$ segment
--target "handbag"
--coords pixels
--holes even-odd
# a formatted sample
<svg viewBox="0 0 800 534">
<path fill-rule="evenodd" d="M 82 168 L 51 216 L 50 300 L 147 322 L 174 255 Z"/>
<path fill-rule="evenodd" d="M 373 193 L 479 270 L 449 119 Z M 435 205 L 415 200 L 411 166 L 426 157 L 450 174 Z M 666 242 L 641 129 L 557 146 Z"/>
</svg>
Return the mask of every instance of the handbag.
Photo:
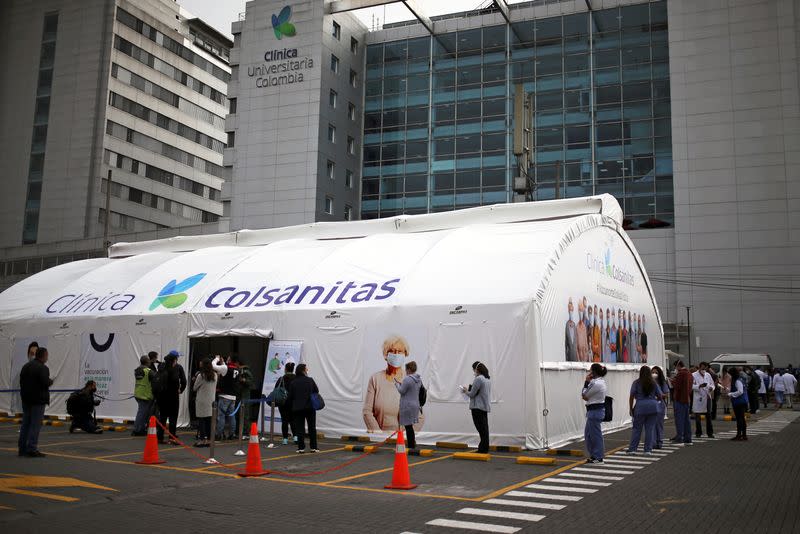
<svg viewBox="0 0 800 534">
<path fill-rule="evenodd" d="M 603 419 L 603 422 L 611 422 L 613 419 L 613 397 L 607 396 L 604 398 L 605 411 Z"/>
<path fill-rule="evenodd" d="M 318 393 L 312 393 L 310 397 L 312 408 L 316 411 L 322 410 L 325 406 L 324 398 Z"/>
<path fill-rule="evenodd" d="M 271 399 L 278 406 L 283 406 L 285 402 L 288 397 L 288 392 L 284 385 L 284 380 L 282 376 L 276 384 L 274 390 L 270 393 Z"/>
</svg>

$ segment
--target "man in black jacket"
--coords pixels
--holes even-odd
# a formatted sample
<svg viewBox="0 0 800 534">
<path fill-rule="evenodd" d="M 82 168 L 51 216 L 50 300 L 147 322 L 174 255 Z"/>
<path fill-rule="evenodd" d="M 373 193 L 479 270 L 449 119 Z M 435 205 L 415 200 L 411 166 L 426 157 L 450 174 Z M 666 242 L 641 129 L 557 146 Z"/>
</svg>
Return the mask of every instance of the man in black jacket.
<svg viewBox="0 0 800 534">
<path fill-rule="evenodd" d="M 308 423 L 308 433 L 310 444 L 310 452 L 314 453 L 319 452 L 317 448 L 316 413 L 312 405 L 311 398 L 312 394 L 319 393 L 318 387 L 312 378 L 307 377 L 307 364 L 299 364 L 296 368 L 294 378 L 288 388 L 288 394 L 285 405 L 291 409 L 294 417 L 294 430 L 298 437 L 297 441 L 298 445 L 297 453 L 301 454 L 306 452 L 304 439 L 305 435 L 305 424 Z"/>
<path fill-rule="evenodd" d="M 179 409 L 179 401 L 180 395 L 185 390 L 187 383 L 185 372 L 177 362 L 179 353 L 174 350 L 164 357 L 164 361 L 159 368 L 158 374 L 166 373 L 163 391 L 156 392 L 156 398 L 159 409 L 159 419 L 162 425 L 169 425 L 169 432 L 175 437 L 177 430 L 177 421 Z M 158 439 L 162 444 L 167 443 L 164 438 L 164 430 L 160 424 L 157 430 Z M 179 444 L 174 439 L 170 438 L 168 443 Z"/>
<path fill-rule="evenodd" d="M 71 394 L 67 402 L 67 408 L 68 412 L 72 417 L 72 421 L 69 432 L 73 433 L 77 427 L 88 433 L 92 433 L 99 434 L 103 432 L 102 428 L 98 427 L 93 416 L 94 408 L 100 404 L 100 400 L 95 398 L 96 389 L 96 383 L 92 380 L 88 380 L 84 388 Z"/>
<path fill-rule="evenodd" d="M 20 373 L 20 387 L 23 406 L 23 417 L 18 444 L 18 456 L 42 457 L 46 455 L 38 450 L 38 438 L 42 426 L 45 408 L 49 403 L 49 387 L 54 383 L 49 374 L 49 370 L 46 364 L 48 357 L 48 351 L 44 346 L 36 349 L 35 357 L 23 366 Z"/>
</svg>

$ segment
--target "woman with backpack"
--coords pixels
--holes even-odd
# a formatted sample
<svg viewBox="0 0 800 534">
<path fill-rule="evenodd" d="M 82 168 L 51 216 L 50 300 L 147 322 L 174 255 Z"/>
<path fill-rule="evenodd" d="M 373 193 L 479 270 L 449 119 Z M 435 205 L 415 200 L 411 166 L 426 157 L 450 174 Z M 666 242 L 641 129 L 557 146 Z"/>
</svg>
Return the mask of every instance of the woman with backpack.
<svg viewBox="0 0 800 534">
<path fill-rule="evenodd" d="M 274 400 L 278 407 L 281 419 L 282 441 L 283 446 L 288 444 L 289 430 L 291 428 L 294 441 L 297 441 L 297 434 L 293 427 L 293 415 L 291 407 L 287 405 L 286 400 L 289 388 L 295 377 L 294 370 L 296 365 L 290 361 L 284 364 L 284 374 L 277 382 L 275 386 L 275 397 L 279 397 Z M 278 393 L 281 387 L 283 391 Z"/>
<path fill-rule="evenodd" d="M 398 419 L 399 425 L 404 426 L 406 433 L 406 443 L 408 448 L 412 449 L 416 448 L 415 434 L 413 425 L 419 422 L 419 415 L 421 411 L 420 404 L 420 389 L 422 385 L 421 377 L 416 373 L 417 367 L 416 362 L 412 361 L 405 364 L 405 371 L 406 375 L 401 383 L 397 378 L 394 378 L 395 386 L 400 394 L 400 398 Z"/>
<path fill-rule="evenodd" d="M 490 411 L 491 383 L 488 369 L 482 362 L 473 362 L 473 369 L 475 376 L 473 383 L 468 386 L 460 386 L 462 392 L 470 398 L 469 406 L 472 416 L 473 422 L 480 436 L 480 440 L 477 452 L 484 454 L 489 453 L 489 435 L 488 414 Z"/>
<path fill-rule="evenodd" d="M 644 455 L 651 455 L 656 441 L 656 426 L 658 415 L 658 405 L 663 395 L 660 389 L 653 378 L 649 367 L 645 365 L 640 368 L 639 378 L 633 382 L 630 391 L 629 404 L 630 414 L 633 418 L 633 426 L 631 439 L 626 454 L 634 454 L 639 444 L 643 429 L 645 433 Z"/>
<path fill-rule="evenodd" d="M 217 381 L 217 375 L 209 358 L 203 358 L 200 362 L 198 371 L 194 377 L 193 382 L 193 390 L 196 394 L 195 403 L 195 409 L 198 420 L 198 441 L 193 445 L 196 447 L 208 447 L 211 434 L 211 419 L 213 412 L 213 403 L 215 398 Z"/>
<path fill-rule="evenodd" d="M 731 367 L 728 371 L 730 373 L 731 381 L 730 391 L 729 395 L 735 416 L 737 428 L 737 435 L 731 439 L 737 441 L 747 441 L 745 411 L 746 413 L 749 403 L 748 392 L 745 383 L 744 377 L 742 377 L 739 369 L 735 367 Z"/>
</svg>

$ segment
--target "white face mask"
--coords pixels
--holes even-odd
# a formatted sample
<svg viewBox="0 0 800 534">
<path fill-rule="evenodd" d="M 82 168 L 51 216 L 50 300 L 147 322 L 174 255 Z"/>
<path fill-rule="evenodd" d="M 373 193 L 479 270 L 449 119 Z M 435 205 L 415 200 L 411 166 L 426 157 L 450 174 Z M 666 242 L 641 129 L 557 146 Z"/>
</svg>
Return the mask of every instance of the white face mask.
<svg viewBox="0 0 800 534">
<path fill-rule="evenodd" d="M 390 366 L 398 368 L 402 366 L 405 358 L 405 355 L 401 353 L 387 353 L 387 361 Z"/>
<path fill-rule="evenodd" d="M 569 320 L 574 322 L 574 313 L 573 311 L 569 311 Z"/>
<path fill-rule="evenodd" d="M 655 381 L 658 381 L 658 374 L 654 373 L 653 372 L 652 376 Z"/>
</svg>

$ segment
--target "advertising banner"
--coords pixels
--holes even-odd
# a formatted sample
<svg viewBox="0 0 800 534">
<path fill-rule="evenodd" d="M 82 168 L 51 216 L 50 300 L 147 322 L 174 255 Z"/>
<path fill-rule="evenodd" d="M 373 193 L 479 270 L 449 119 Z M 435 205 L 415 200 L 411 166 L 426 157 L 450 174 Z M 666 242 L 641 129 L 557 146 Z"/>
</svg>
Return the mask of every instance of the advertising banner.
<svg viewBox="0 0 800 534">
<path fill-rule="evenodd" d="M 79 383 L 81 387 L 89 380 L 94 380 L 97 385 L 97 393 L 105 397 L 117 397 L 120 391 L 120 379 L 118 371 L 118 348 L 119 342 L 118 335 L 114 333 L 101 332 L 99 333 L 83 333 L 81 337 L 82 346 L 81 353 L 80 376 Z"/>
<path fill-rule="evenodd" d="M 285 364 L 290 363 L 297 364 L 302 363 L 302 353 L 303 341 L 270 340 L 267 360 L 262 388 L 262 395 L 267 396 L 273 391 L 277 382 L 285 372 Z M 262 405 L 261 413 L 263 418 L 264 428 L 268 431 L 272 417 L 271 415 L 272 411 L 270 407 L 266 405 Z M 276 406 L 274 413 L 274 421 L 278 434 L 280 431 L 280 425 L 282 421 L 279 411 Z"/>
</svg>

